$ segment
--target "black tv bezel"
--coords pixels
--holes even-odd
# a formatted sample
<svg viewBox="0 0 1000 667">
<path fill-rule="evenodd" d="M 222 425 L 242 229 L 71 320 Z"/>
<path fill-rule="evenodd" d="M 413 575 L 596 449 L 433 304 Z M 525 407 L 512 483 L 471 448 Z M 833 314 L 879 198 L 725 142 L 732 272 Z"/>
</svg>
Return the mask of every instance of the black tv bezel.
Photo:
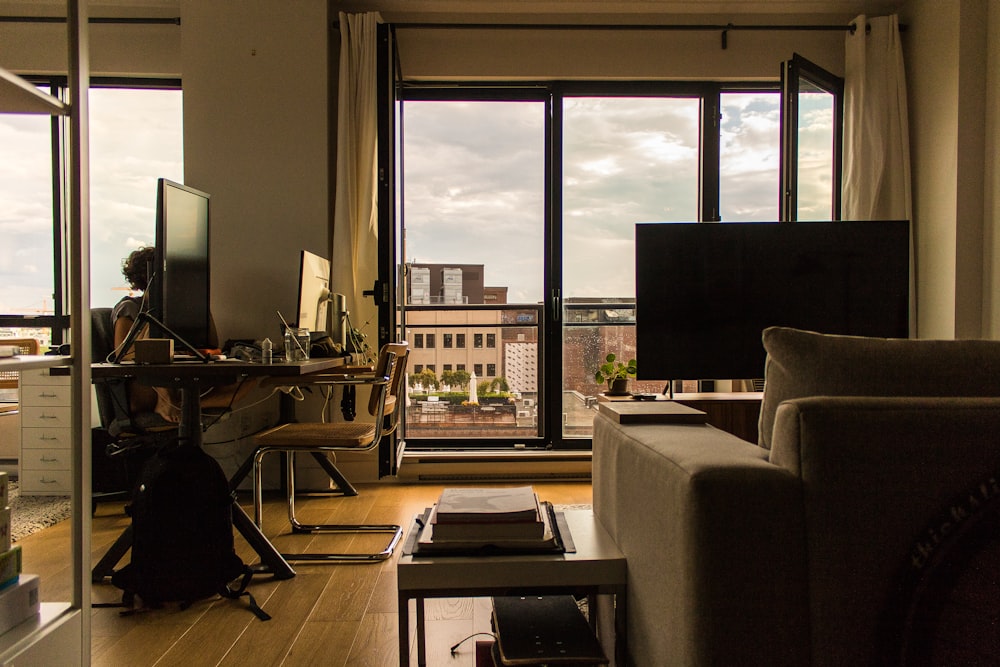
<svg viewBox="0 0 1000 667">
<path fill-rule="evenodd" d="M 159 337 L 178 338 L 196 348 L 207 350 L 212 343 L 211 318 L 211 195 L 196 188 L 161 177 L 157 182 L 157 194 L 153 272 L 150 276 L 150 283 L 147 289 L 151 314 L 163 324 L 166 330 L 160 330 L 156 323 L 151 323 L 151 335 Z M 170 294 L 171 277 L 168 268 L 172 250 L 168 241 L 170 218 L 166 197 L 168 188 L 204 199 L 206 207 L 204 227 L 204 309 L 197 323 L 192 324 L 190 308 L 171 303 Z M 177 312 L 188 316 L 178 320 Z"/>
<path fill-rule="evenodd" d="M 720 223 L 640 223 L 636 225 L 636 340 L 639 380 L 695 380 L 754 379 L 763 377 L 765 356 L 760 335 L 766 326 L 787 326 L 839 334 L 906 338 L 909 334 L 909 315 L 911 258 L 909 221 L 897 220 L 881 221 L 851 221 Z M 892 285 L 880 283 L 872 286 L 884 292 L 889 305 L 881 309 L 879 319 L 862 321 L 855 317 L 851 325 L 817 325 L 817 320 L 794 313 L 796 300 L 832 304 L 834 297 L 804 290 L 785 277 L 786 289 L 773 294 L 775 304 L 787 304 L 788 310 L 776 315 L 770 302 L 765 308 L 772 310 L 765 318 L 758 312 L 739 313 L 740 318 L 732 317 L 732 310 L 711 311 L 713 304 L 702 295 L 700 319 L 713 323 L 712 343 L 696 330 L 680 333 L 672 321 L 698 307 L 698 295 L 691 295 L 688 302 L 663 290 L 664 276 L 683 271 L 679 264 L 667 266 L 670 255 L 663 248 L 664 239 L 654 238 L 658 228 L 678 230 L 678 225 L 687 226 L 685 232 L 702 233 L 710 241 L 730 233 L 734 236 L 763 229 L 762 237 L 769 233 L 786 247 L 791 247 L 793 236 L 802 251 L 796 257 L 822 251 L 816 245 L 827 235 L 837 234 L 840 240 L 851 239 L 863 231 L 876 232 L 894 248 L 893 257 L 880 256 L 885 267 L 880 274 Z M 869 236 L 857 245 L 866 262 L 876 254 Z M 740 288 L 735 285 L 728 299 L 723 291 L 721 302 L 734 303 Z M 696 261 L 692 254 L 701 253 L 703 249 L 685 251 L 685 259 Z M 821 310 L 810 303 L 797 309 L 802 312 Z M 853 308 L 841 291 L 839 298 Z M 749 303 L 759 303 L 760 299 L 748 299 Z M 717 332 L 727 329 L 728 336 Z M 780 276 L 771 280 L 782 282 Z"/>
</svg>

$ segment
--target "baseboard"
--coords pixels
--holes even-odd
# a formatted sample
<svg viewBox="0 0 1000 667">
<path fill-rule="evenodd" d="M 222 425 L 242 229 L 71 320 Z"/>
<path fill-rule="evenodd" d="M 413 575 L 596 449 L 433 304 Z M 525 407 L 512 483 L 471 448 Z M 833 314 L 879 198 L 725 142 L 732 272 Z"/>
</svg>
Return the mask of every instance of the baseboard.
<svg viewBox="0 0 1000 667">
<path fill-rule="evenodd" d="M 397 477 L 400 482 L 425 482 L 429 483 L 475 481 L 587 481 L 591 480 L 592 458 L 590 451 L 568 452 L 505 452 L 483 451 L 427 452 L 408 452 L 404 454 Z"/>
</svg>

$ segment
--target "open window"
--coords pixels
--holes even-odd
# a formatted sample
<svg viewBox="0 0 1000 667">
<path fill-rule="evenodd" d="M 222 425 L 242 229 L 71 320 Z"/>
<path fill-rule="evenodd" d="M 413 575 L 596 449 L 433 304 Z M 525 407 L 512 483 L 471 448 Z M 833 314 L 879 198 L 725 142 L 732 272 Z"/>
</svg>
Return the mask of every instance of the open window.
<svg viewBox="0 0 1000 667">
<path fill-rule="evenodd" d="M 844 80 L 795 53 L 792 59 L 783 63 L 781 71 L 782 97 L 781 132 L 782 138 L 780 216 L 782 221 L 815 220 L 840 220 L 841 193 L 843 105 Z"/>
</svg>

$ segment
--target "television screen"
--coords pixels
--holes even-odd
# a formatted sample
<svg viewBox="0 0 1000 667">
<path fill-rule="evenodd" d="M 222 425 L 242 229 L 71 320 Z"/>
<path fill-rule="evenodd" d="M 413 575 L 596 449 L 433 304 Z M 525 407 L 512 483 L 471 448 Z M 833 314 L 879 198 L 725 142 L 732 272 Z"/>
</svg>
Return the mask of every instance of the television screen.
<svg viewBox="0 0 1000 667">
<path fill-rule="evenodd" d="M 161 178 L 158 182 L 154 270 L 150 278 L 150 310 L 169 330 L 154 335 L 173 335 L 200 349 L 208 348 L 211 343 L 209 233 L 209 195 L 193 188 Z"/>
<path fill-rule="evenodd" d="M 837 222 L 781 223 L 642 223 L 636 225 L 636 337 L 639 379 L 654 380 L 750 379 L 763 377 L 765 355 L 760 335 L 767 326 L 787 326 L 827 333 L 904 338 L 908 336 L 910 252 L 908 221 Z"/>
<path fill-rule="evenodd" d="M 302 249 L 300 257 L 300 264 L 298 310 L 298 327 L 306 328 L 313 332 L 327 332 L 327 314 L 330 297 L 329 285 L 331 268 L 329 260 Z"/>
</svg>

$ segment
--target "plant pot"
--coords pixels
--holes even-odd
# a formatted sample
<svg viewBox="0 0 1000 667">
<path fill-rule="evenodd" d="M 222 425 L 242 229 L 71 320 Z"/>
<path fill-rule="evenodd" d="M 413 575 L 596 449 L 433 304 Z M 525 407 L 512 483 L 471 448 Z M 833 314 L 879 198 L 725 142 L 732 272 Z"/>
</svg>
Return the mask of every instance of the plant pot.
<svg viewBox="0 0 1000 667">
<path fill-rule="evenodd" d="M 626 396 L 630 394 L 628 390 L 628 378 L 618 378 L 608 382 L 608 389 L 605 393 L 609 396 Z"/>
</svg>

